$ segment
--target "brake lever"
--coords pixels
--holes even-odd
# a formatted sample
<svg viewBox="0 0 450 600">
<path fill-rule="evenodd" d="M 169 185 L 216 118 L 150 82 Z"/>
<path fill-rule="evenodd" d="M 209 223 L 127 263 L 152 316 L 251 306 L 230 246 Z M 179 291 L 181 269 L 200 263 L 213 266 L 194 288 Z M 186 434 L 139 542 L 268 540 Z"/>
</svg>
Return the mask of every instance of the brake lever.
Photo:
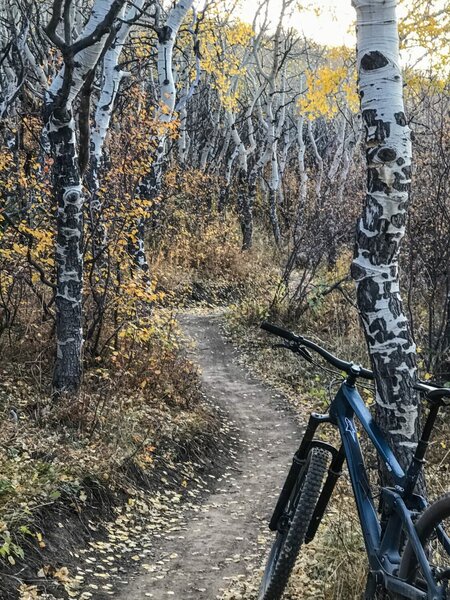
<svg viewBox="0 0 450 600">
<path fill-rule="evenodd" d="M 313 361 L 312 356 L 308 349 L 302 346 L 295 342 L 285 343 L 273 344 L 271 348 L 280 348 L 287 349 L 302 356 L 307 362 L 312 363 Z"/>
<path fill-rule="evenodd" d="M 298 346 L 296 350 L 295 351 L 303 357 L 307 362 L 312 363 L 313 363 L 313 359 L 311 354 L 307 348 L 303 346 Z"/>
<path fill-rule="evenodd" d="M 271 345 L 272 349 L 278 348 L 289 349 L 287 350 L 292 350 L 291 346 L 288 344 L 283 343 L 279 343 L 277 344 L 273 344 Z"/>
</svg>

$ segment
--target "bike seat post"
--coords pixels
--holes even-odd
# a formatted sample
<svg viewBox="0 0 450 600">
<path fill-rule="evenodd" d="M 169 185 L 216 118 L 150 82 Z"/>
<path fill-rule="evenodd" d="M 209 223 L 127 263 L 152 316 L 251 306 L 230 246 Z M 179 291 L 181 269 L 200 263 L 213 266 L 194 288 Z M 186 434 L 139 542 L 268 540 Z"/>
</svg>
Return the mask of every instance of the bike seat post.
<svg viewBox="0 0 450 600">
<path fill-rule="evenodd" d="M 350 371 L 347 378 L 346 379 L 346 384 L 350 387 L 355 387 L 356 381 L 359 375 L 360 375 L 361 369 L 359 365 L 353 364 L 351 365 Z"/>
</svg>

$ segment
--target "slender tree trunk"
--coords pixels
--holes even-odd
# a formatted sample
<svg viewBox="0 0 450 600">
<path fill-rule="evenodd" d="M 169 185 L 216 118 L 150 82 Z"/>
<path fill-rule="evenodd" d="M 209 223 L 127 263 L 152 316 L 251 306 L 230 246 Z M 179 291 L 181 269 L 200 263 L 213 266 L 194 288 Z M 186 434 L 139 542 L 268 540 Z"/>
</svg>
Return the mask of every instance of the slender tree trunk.
<svg viewBox="0 0 450 600">
<path fill-rule="evenodd" d="M 281 234 L 278 216 L 277 209 L 277 191 L 269 187 L 269 193 L 268 191 L 269 199 L 269 212 L 272 229 L 276 245 L 279 246 L 281 245 Z"/>
<path fill-rule="evenodd" d="M 57 352 L 53 378 L 53 387 L 57 393 L 65 392 L 72 393 L 78 391 L 82 374 L 82 350 L 83 338 L 82 315 L 83 267 L 83 199 L 76 144 L 75 125 L 71 110 L 53 112 L 48 123 L 49 138 L 54 161 L 53 170 L 53 187 L 56 195 L 57 209 L 56 267 L 57 273 L 56 314 L 56 340 Z"/>
<path fill-rule="evenodd" d="M 157 29 L 158 36 L 157 53 L 158 51 L 157 65 L 160 90 L 160 108 L 157 118 L 162 130 L 155 140 L 156 149 L 151 157 L 151 165 L 148 172 L 144 175 L 138 185 L 138 196 L 144 200 L 153 201 L 149 210 L 149 219 L 141 220 L 137 225 L 137 231 L 138 239 L 137 244 L 130 243 L 130 247 L 136 266 L 148 270 L 148 263 L 145 257 L 145 241 L 146 221 L 153 221 L 153 226 L 156 225 L 160 208 L 156 200 L 161 188 L 164 161 L 166 154 L 166 141 L 169 125 L 172 121 L 176 100 L 176 89 L 173 68 L 173 52 L 178 32 L 181 25 L 192 6 L 194 0 L 180 0 L 174 4 L 169 13 L 165 25 Z"/>
<path fill-rule="evenodd" d="M 185 167 L 187 159 L 189 147 L 189 136 L 187 132 L 187 117 L 188 113 L 185 105 L 180 109 L 179 118 L 180 124 L 180 128 L 178 142 L 178 157 L 180 166 Z"/>
<path fill-rule="evenodd" d="M 298 162 L 299 176 L 299 183 L 298 202 L 294 227 L 293 237 L 295 249 L 300 252 L 301 236 L 301 228 L 304 210 L 306 205 L 308 177 L 305 165 L 305 155 L 306 147 L 303 134 L 304 124 L 304 118 L 300 116 L 297 123 Z"/>
<path fill-rule="evenodd" d="M 238 181 L 238 195 L 237 202 L 240 219 L 242 235 L 242 250 L 248 250 L 252 247 L 253 239 L 253 206 L 250 201 L 247 176 L 246 171 L 240 171 Z"/>
<path fill-rule="evenodd" d="M 276 245 L 280 247 L 281 241 L 281 234 L 278 216 L 277 203 L 278 190 L 280 185 L 280 179 L 278 157 L 278 136 L 275 130 L 275 121 L 272 107 L 270 104 L 269 118 L 270 116 L 269 131 L 269 135 L 271 150 L 270 164 L 271 174 L 268 182 L 269 192 L 269 214 Z"/>
<path fill-rule="evenodd" d="M 223 212 L 228 204 L 229 202 L 229 194 L 231 182 L 232 170 L 233 165 L 238 155 L 238 149 L 236 147 L 228 159 L 225 174 L 225 179 L 224 183 L 221 188 L 218 203 L 218 211 Z"/>
<path fill-rule="evenodd" d="M 213 114 L 211 119 L 212 123 L 212 133 L 208 137 L 201 153 L 199 167 L 201 171 L 205 171 L 207 167 L 208 161 L 210 157 L 213 152 L 217 142 L 217 138 L 219 130 L 220 114 L 220 108 L 218 108 Z"/>
<path fill-rule="evenodd" d="M 125 21 L 113 37 L 112 43 L 108 44 L 103 59 L 103 65 L 101 81 L 101 88 L 95 112 L 93 125 L 90 137 L 91 159 L 86 179 L 90 194 L 89 203 L 89 223 L 91 231 L 93 256 L 96 263 L 101 264 L 107 244 L 107 231 L 103 216 L 102 205 L 98 193 L 100 171 L 102 167 L 104 144 L 111 120 L 116 99 L 122 79 L 130 74 L 119 69 L 119 60 L 126 40 L 130 31 L 132 21 L 143 4 L 143 0 L 138 0 L 125 12 L 125 5 L 120 12 L 119 17 Z"/>
<path fill-rule="evenodd" d="M 245 145 L 242 140 L 236 127 L 235 116 L 232 112 L 228 112 L 227 117 L 231 133 L 231 136 L 236 148 L 239 160 L 239 164 L 237 198 L 237 208 L 240 220 L 242 235 L 242 250 L 247 250 L 251 248 L 253 241 L 253 205 L 252 198 L 249 194 L 248 175 L 248 157 L 253 148 L 246 149 Z"/>
<path fill-rule="evenodd" d="M 179 29 L 193 3 L 193 0 L 183 0 L 177 2 L 170 11 L 165 25 L 158 29 L 158 40 L 157 49 L 158 53 L 157 64 L 160 89 L 160 102 L 161 108 L 158 115 L 158 120 L 162 127 L 162 132 L 156 141 L 156 148 L 150 171 L 142 180 L 139 186 L 140 196 L 146 199 L 153 200 L 158 194 L 161 186 L 163 165 L 166 151 L 166 141 L 168 125 L 172 122 L 176 101 L 176 89 L 173 68 L 173 52 Z"/>
<path fill-rule="evenodd" d="M 308 119 L 307 128 L 308 135 L 317 165 L 318 171 L 316 178 L 316 182 L 315 189 L 317 198 L 317 202 L 319 206 L 322 204 L 321 193 L 322 184 L 324 167 L 322 158 L 318 150 L 315 138 L 313 132 L 312 127 L 312 123 Z"/>
<path fill-rule="evenodd" d="M 403 467 L 409 463 L 418 438 L 419 406 L 417 394 L 413 388 L 417 373 L 415 347 L 408 322 L 403 309 L 399 286 L 399 250 L 404 235 L 409 197 L 411 169 L 411 151 L 410 132 L 404 112 L 402 75 L 399 66 L 396 0 L 352 0 L 357 13 L 359 89 L 365 134 L 366 155 L 368 167 L 367 193 L 362 216 L 358 223 L 352 274 L 356 282 L 358 305 L 376 378 L 376 418 L 398 456 Z"/>
<path fill-rule="evenodd" d="M 82 318 L 83 266 L 83 206 L 84 202 L 74 121 L 73 104 L 89 77 L 93 77 L 93 72 L 102 54 L 115 19 L 124 4 L 124 0 L 95 0 L 89 19 L 81 34 L 73 44 L 68 46 L 59 36 L 57 30 L 59 22 L 58 12 L 54 13 L 46 28 L 47 35 L 63 52 L 63 65 L 46 91 L 45 100 L 45 118 L 51 154 L 54 160 L 53 171 L 53 191 L 57 206 L 56 267 L 57 286 L 56 299 L 56 358 L 53 379 L 53 386 L 56 393 L 75 393 L 81 385 L 83 336 Z M 85 143 L 89 144 L 88 137 L 84 135 Z M 55 2 L 54 11 L 59 6 Z"/>
</svg>

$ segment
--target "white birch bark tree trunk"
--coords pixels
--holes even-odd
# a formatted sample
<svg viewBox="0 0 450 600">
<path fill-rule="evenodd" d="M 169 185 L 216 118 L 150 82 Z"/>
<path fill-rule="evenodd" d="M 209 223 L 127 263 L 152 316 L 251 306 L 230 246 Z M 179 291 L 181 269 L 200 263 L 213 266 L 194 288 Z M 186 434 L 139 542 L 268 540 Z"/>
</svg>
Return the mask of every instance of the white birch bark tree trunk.
<svg viewBox="0 0 450 600">
<path fill-rule="evenodd" d="M 410 130 L 404 113 L 402 75 L 400 70 L 396 8 L 397 0 L 352 0 L 357 16 L 359 90 L 365 135 L 365 142 L 368 171 L 367 193 L 361 218 L 357 227 L 355 255 L 352 266 L 352 275 L 356 283 L 358 305 L 376 378 L 376 418 L 398 455 L 403 466 L 408 464 L 417 441 L 418 429 L 418 399 L 413 387 L 416 377 L 416 349 L 402 305 L 399 284 L 399 250 L 405 232 L 411 173 L 411 151 Z"/>
<path fill-rule="evenodd" d="M 281 243 L 281 233 L 278 216 L 278 207 L 277 203 L 279 191 L 281 183 L 280 168 L 280 164 L 278 158 L 278 142 L 281 137 L 285 121 L 286 115 L 285 99 L 286 79 L 285 74 L 283 72 L 280 104 L 281 108 L 279 112 L 278 122 L 276 122 L 273 106 L 273 100 L 275 89 L 273 80 L 269 86 L 268 119 L 268 143 L 270 147 L 271 155 L 270 159 L 271 165 L 271 172 L 268 180 L 269 196 L 269 204 L 270 218 L 275 241 L 278 247 Z"/>
<path fill-rule="evenodd" d="M 143 176 L 138 185 L 137 193 L 143 200 L 154 200 L 161 189 L 163 164 L 166 152 L 166 142 L 168 125 L 172 122 L 176 103 L 176 89 L 173 65 L 173 51 L 179 29 L 193 4 L 193 0 L 179 0 L 169 12 L 165 25 L 158 28 L 157 65 L 160 94 L 160 106 L 157 117 L 161 127 L 161 131 L 155 140 L 155 146 L 149 171 Z M 145 235 L 148 219 L 141 219 L 137 222 L 137 245 L 130 244 L 130 251 L 138 268 L 146 272 L 150 271 L 145 252 Z M 151 209 L 155 214 L 155 208 Z"/>
<path fill-rule="evenodd" d="M 246 147 L 236 127 L 236 118 L 234 113 L 228 110 L 226 114 L 231 134 L 231 138 L 236 148 L 239 167 L 238 172 L 237 206 L 239 214 L 242 234 L 242 250 L 249 250 L 253 242 L 253 205 L 249 191 L 248 170 L 248 158 L 255 148 L 252 119 L 251 115 L 253 108 L 253 104 L 247 112 L 246 119 L 249 129 L 249 135 L 250 147 Z"/>
<path fill-rule="evenodd" d="M 298 159 L 299 185 L 298 202 L 294 227 L 293 236 L 294 244 L 296 251 L 300 251 L 301 237 L 301 229 L 304 209 L 306 205 L 308 182 L 308 177 L 305 164 L 305 159 L 306 147 L 303 130 L 304 130 L 304 116 L 299 116 L 297 123 L 297 142 L 298 150 L 297 155 Z"/>
<path fill-rule="evenodd" d="M 207 139 L 203 149 L 201 153 L 199 167 L 202 172 L 207 170 L 208 161 L 215 148 L 219 131 L 219 127 L 221 112 L 220 105 L 213 113 L 211 117 L 212 127 L 212 135 Z M 220 162 L 220 156 L 219 159 Z"/>
<path fill-rule="evenodd" d="M 318 170 L 316 177 L 315 189 L 318 204 L 320 207 L 321 201 L 321 192 L 323 176 L 324 168 L 323 160 L 319 152 L 312 128 L 312 124 L 310 119 L 308 119 L 307 126 L 307 130 L 308 136 L 314 155 L 317 164 Z"/>
<path fill-rule="evenodd" d="M 224 182 L 220 190 L 218 202 L 218 211 L 221 212 L 224 210 L 228 203 L 229 193 L 231 183 L 232 171 L 234 163 L 237 158 L 239 153 L 238 148 L 235 147 L 228 158 L 226 164 Z"/>
<path fill-rule="evenodd" d="M 81 383 L 82 371 L 83 327 L 82 322 L 83 266 L 84 201 L 75 128 L 73 102 L 80 92 L 89 73 L 95 68 L 102 53 L 109 29 L 126 0 L 96 0 L 89 19 L 80 37 L 72 44 L 70 39 L 61 40 L 57 31 L 60 16 L 57 12 L 58 3 L 54 4 L 52 17 L 46 30 L 47 34 L 63 53 L 64 65 L 53 81 L 46 94 L 45 118 L 51 153 L 54 160 L 53 171 L 53 191 L 57 206 L 57 231 L 55 257 L 56 261 L 56 357 L 53 378 L 53 386 L 56 394 L 77 392 Z"/>
<path fill-rule="evenodd" d="M 103 58 L 103 68 L 101 80 L 101 88 L 94 116 L 93 125 L 90 137 L 91 150 L 89 171 L 87 177 L 87 181 L 90 194 L 89 211 L 94 261 L 102 255 L 107 243 L 107 238 L 105 225 L 102 219 L 102 206 L 98 196 L 99 180 L 99 172 L 103 159 L 104 144 L 111 120 L 117 96 L 122 80 L 130 74 L 119 68 L 119 61 L 123 48 L 131 29 L 133 21 L 140 12 L 144 4 L 144 0 L 137 0 L 125 10 L 125 5 L 118 15 L 123 21 L 112 44 L 106 51 Z"/>
<path fill-rule="evenodd" d="M 156 148 L 149 173 L 144 176 L 139 186 L 139 195 L 146 199 L 154 199 L 159 192 L 161 184 L 163 163 L 166 151 L 166 144 L 167 132 L 164 125 L 169 125 L 172 121 L 176 103 L 176 89 L 173 65 L 173 51 L 179 29 L 193 4 L 193 0 L 179 0 L 169 12 L 165 26 L 158 28 L 157 64 L 160 93 L 160 107 L 157 118 L 161 126 L 161 133 L 155 141 Z"/>
</svg>

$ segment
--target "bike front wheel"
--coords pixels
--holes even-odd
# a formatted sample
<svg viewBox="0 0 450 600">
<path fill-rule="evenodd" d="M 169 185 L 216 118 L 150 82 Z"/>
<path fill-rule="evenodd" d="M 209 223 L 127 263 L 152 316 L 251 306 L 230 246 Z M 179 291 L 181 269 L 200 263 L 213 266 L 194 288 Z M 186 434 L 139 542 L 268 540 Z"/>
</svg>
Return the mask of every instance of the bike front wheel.
<svg viewBox="0 0 450 600">
<path fill-rule="evenodd" d="M 450 494 L 445 494 L 429 506 L 420 517 L 415 525 L 418 536 L 425 551 L 435 579 L 442 586 L 445 600 L 450 600 Z M 408 541 L 402 556 L 399 572 L 399 577 L 422 591 L 427 592 L 428 587 L 410 542 Z"/>
<path fill-rule="evenodd" d="M 309 453 L 307 460 L 294 486 L 282 515 L 278 522 L 276 537 L 271 548 L 259 592 L 258 600 L 277 600 L 281 599 L 308 529 L 318 499 L 320 494 L 330 455 L 325 449 L 313 448 Z"/>
</svg>

